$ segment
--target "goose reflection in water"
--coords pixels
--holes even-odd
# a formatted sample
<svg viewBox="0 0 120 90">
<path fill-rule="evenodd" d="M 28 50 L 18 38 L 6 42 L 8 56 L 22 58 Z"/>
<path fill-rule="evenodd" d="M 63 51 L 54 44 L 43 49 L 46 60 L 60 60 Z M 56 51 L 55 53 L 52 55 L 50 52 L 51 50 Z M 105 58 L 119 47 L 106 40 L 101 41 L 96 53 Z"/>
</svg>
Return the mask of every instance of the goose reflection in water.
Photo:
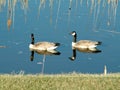
<svg viewBox="0 0 120 90">
<path fill-rule="evenodd" d="M 34 59 L 34 52 L 35 52 L 41 55 L 44 55 L 43 60 L 43 62 L 41 64 L 43 65 L 42 68 L 42 74 L 44 72 L 44 64 L 46 56 L 47 55 L 60 55 L 61 53 L 55 49 L 59 46 L 60 46 L 60 43 L 46 42 L 47 41 L 34 43 L 34 35 L 32 32 L 31 37 L 31 45 L 30 43 L 29 48 L 31 52 L 30 60 L 33 61 Z M 38 63 L 39 65 L 40 63 L 41 62 Z"/>
<path fill-rule="evenodd" d="M 61 53 L 59 51 L 55 50 L 47 51 L 35 50 L 30 50 L 31 52 L 30 60 L 33 61 L 34 59 L 34 52 L 35 52 L 40 55 L 46 55 L 44 56 L 49 55 L 60 55 Z"/>
<path fill-rule="evenodd" d="M 42 67 L 41 72 L 43 75 L 44 71 L 44 66 L 46 58 L 46 55 L 60 55 L 61 53 L 59 51 L 55 50 L 47 51 L 35 50 L 33 51 L 32 49 L 30 59 L 32 62 L 34 58 L 34 52 L 40 55 L 43 55 L 43 61 L 41 62 L 36 63 L 38 64 L 42 64 Z"/>
<path fill-rule="evenodd" d="M 100 53 L 102 51 L 96 48 L 95 47 L 94 51 L 87 49 L 77 48 L 73 48 L 72 46 L 72 56 L 68 58 L 73 61 L 75 60 L 77 55 L 76 54 L 76 50 L 83 53 Z"/>
</svg>

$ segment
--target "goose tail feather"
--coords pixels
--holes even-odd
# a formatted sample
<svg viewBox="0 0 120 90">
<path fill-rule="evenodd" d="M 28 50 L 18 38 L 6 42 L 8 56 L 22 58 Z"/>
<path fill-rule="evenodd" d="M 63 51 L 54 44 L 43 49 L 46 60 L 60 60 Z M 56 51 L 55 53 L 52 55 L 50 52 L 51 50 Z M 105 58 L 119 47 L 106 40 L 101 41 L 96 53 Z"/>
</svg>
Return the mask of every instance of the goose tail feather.
<svg viewBox="0 0 120 90">
<path fill-rule="evenodd" d="M 60 43 L 55 43 L 55 46 L 60 46 Z"/>
<path fill-rule="evenodd" d="M 97 45 L 101 45 L 103 43 L 101 42 L 99 40 Z"/>
<path fill-rule="evenodd" d="M 95 50 L 97 51 L 93 51 L 93 53 L 99 53 L 103 51 L 100 50 Z"/>
</svg>

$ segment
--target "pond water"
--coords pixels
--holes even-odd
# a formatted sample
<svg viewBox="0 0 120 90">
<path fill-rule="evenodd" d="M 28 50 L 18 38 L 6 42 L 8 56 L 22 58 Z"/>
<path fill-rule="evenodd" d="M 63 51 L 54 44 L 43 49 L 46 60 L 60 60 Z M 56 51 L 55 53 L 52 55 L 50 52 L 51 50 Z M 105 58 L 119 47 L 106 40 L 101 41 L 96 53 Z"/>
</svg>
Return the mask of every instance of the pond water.
<svg viewBox="0 0 120 90">
<path fill-rule="evenodd" d="M 50 1 L 40 0 L 31 1 L 25 0 L 1 0 L 0 5 L 0 62 L 0 73 L 18 73 L 23 70 L 26 73 L 30 73 L 34 74 L 37 73 L 41 73 L 42 65 L 37 63 L 42 61 L 44 56 L 36 53 L 35 52 L 34 59 L 31 63 L 30 58 L 31 53 L 29 49 L 29 45 L 31 42 L 31 33 L 34 33 L 35 42 L 42 41 L 58 42 L 62 44 L 56 50 L 62 53 L 59 55 L 46 55 L 46 59 L 44 65 L 44 73 L 48 74 L 61 73 L 77 72 L 82 73 L 103 73 L 104 68 L 105 64 L 108 72 L 120 72 L 120 57 L 119 53 L 120 49 L 119 45 L 120 43 L 120 29 L 119 31 L 120 25 L 120 12 L 119 14 L 120 9 L 118 0 L 108 0 L 110 1 L 104 0 L 105 1 L 99 0 L 83 0 L 85 1 L 79 0 L 48 0 Z M 98 48 L 103 52 L 99 53 L 85 53 L 77 51 L 76 60 L 72 61 L 68 58 L 72 56 L 72 50 L 71 45 L 73 37 L 69 33 L 73 31 L 77 31 L 77 40 L 84 39 L 88 39 L 97 41 L 101 41 L 102 43 Z"/>
</svg>

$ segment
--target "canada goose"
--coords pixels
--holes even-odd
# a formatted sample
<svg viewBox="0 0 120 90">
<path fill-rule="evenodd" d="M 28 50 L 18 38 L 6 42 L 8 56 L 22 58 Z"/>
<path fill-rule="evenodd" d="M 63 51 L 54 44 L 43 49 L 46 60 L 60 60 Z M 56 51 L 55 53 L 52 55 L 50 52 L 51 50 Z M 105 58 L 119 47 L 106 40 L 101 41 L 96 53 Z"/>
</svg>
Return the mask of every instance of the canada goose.
<svg viewBox="0 0 120 90">
<path fill-rule="evenodd" d="M 34 52 L 36 52 L 36 53 L 44 55 L 42 65 L 42 75 L 44 71 L 44 65 L 46 57 L 46 55 L 60 55 L 61 53 L 55 50 L 59 45 L 60 47 L 60 43 L 46 42 L 38 42 L 34 44 L 34 35 L 32 32 L 31 36 L 31 40 L 32 40 L 30 45 L 29 46 L 29 47 L 31 51 L 31 55 L 30 60 L 33 61 L 34 57 Z M 40 61 L 38 64 L 41 63 Z"/>
<path fill-rule="evenodd" d="M 72 56 L 68 58 L 73 61 L 76 59 L 76 50 L 80 52 L 89 53 L 98 53 L 102 51 L 96 48 L 98 44 L 99 46 L 101 43 L 102 42 L 88 40 L 81 40 L 77 42 L 76 39 L 77 41 L 77 34 L 74 30 L 73 32 L 71 32 L 72 37 L 73 35 L 72 48 Z"/>
<path fill-rule="evenodd" d="M 40 42 L 34 43 L 34 35 L 32 32 L 31 37 L 31 45 L 30 43 L 29 47 L 31 51 L 31 61 L 33 61 L 34 56 L 34 52 L 39 53 L 37 54 L 51 55 L 60 55 L 60 52 L 59 52 L 55 50 L 59 45 L 60 47 L 60 43 L 46 42 Z"/>
<path fill-rule="evenodd" d="M 96 51 L 97 44 L 98 45 L 100 45 L 102 43 L 98 41 L 85 40 L 81 40 L 77 42 L 76 39 L 77 41 L 77 34 L 75 31 L 71 32 L 72 37 L 73 35 L 72 48 L 84 50 L 83 51 L 85 50 Z"/>
<path fill-rule="evenodd" d="M 30 45 L 29 46 L 29 47 L 31 51 L 34 50 L 47 51 L 53 50 L 57 48 L 59 45 L 60 47 L 60 43 L 46 42 L 38 42 L 34 44 L 34 34 L 32 32 L 31 36 L 31 40 L 32 40 Z"/>
</svg>

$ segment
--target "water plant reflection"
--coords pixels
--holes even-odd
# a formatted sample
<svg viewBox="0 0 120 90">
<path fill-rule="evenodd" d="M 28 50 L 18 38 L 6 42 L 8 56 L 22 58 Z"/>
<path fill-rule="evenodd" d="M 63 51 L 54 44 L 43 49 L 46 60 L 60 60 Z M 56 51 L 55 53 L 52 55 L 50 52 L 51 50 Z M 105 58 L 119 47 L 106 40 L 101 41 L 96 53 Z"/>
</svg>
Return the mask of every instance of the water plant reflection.
<svg viewBox="0 0 120 90">
<path fill-rule="evenodd" d="M 2 9 L 2 7 L 6 5 L 6 0 L 0 0 L 0 12 Z"/>
<path fill-rule="evenodd" d="M 7 24 L 8 30 L 9 30 L 12 23 L 12 4 L 11 0 L 8 0 L 8 15 Z"/>
<path fill-rule="evenodd" d="M 68 23 L 70 22 L 71 16 L 70 18 L 71 13 L 71 9 L 75 7 L 76 8 L 80 7 L 80 6 L 84 5 L 84 7 L 87 6 L 88 10 L 93 16 L 94 17 L 93 22 L 93 28 L 98 28 L 96 27 L 101 25 L 96 25 L 101 22 L 102 22 L 100 18 L 102 14 L 102 18 L 105 12 L 106 13 L 107 11 L 107 18 L 108 16 L 107 20 L 106 25 L 110 27 L 110 26 L 114 28 L 115 26 L 116 19 L 116 15 L 118 7 L 119 1 L 117 0 L 83 0 L 85 1 L 81 0 L 79 2 L 81 3 L 78 3 L 78 0 L 69 0 L 68 4 L 65 5 L 68 5 Z M 13 23 L 13 28 L 14 26 L 14 22 L 15 12 L 15 7 L 17 2 L 21 3 L 21 6 L 24 11 L 25 17 L 25 23 L 26 21 L 27 15 L 27 11 L 29 6 L 29 2 L 31 1 L 25 0 L 0 0 L 0 11 L 2 11 L 3 7 L 8 6 L 7 14 L 8 12 L 7 19 L 7 26 L 9 30 L 11 26 Z M 50 22 L 52 22 L 52 10 L 53 4 L 54 2 L 58 2 L 58 8 L 56 14 L 57 15 L 56 18 L 56 22 L 55 20 L 56 24 L 55 27 L 57 26 L 59 13 L 61 5 L 62 5 L 63 1 L 66 2 L 63 0 L 64 1 L 60 0 L 50 0 L 48 1 L 44 0 L 40 0 L 40 3 L 38 9 L 38 15 L 39 17 L 41 8 L 45 8 L 47 4 L 45 3 L 49 3 L 50 13 Z M 37 0 L 35 0 L 36 3 Z"/>
<path fill-rule="evenodd" d="M 25 19 L 25 23 L 27 20 L 27 16 L 28 4 L 28 0 L 20 0 L 21 2 L 22 8 L 24 11 Z"/>
<path fill-rule="evenodd" d="M 42 7 L 45 7 L 46 0 L 40 0 L 40 2 L 38 10 L 38 17 L 40 15 L 40 11 Z"/>
</svg>

